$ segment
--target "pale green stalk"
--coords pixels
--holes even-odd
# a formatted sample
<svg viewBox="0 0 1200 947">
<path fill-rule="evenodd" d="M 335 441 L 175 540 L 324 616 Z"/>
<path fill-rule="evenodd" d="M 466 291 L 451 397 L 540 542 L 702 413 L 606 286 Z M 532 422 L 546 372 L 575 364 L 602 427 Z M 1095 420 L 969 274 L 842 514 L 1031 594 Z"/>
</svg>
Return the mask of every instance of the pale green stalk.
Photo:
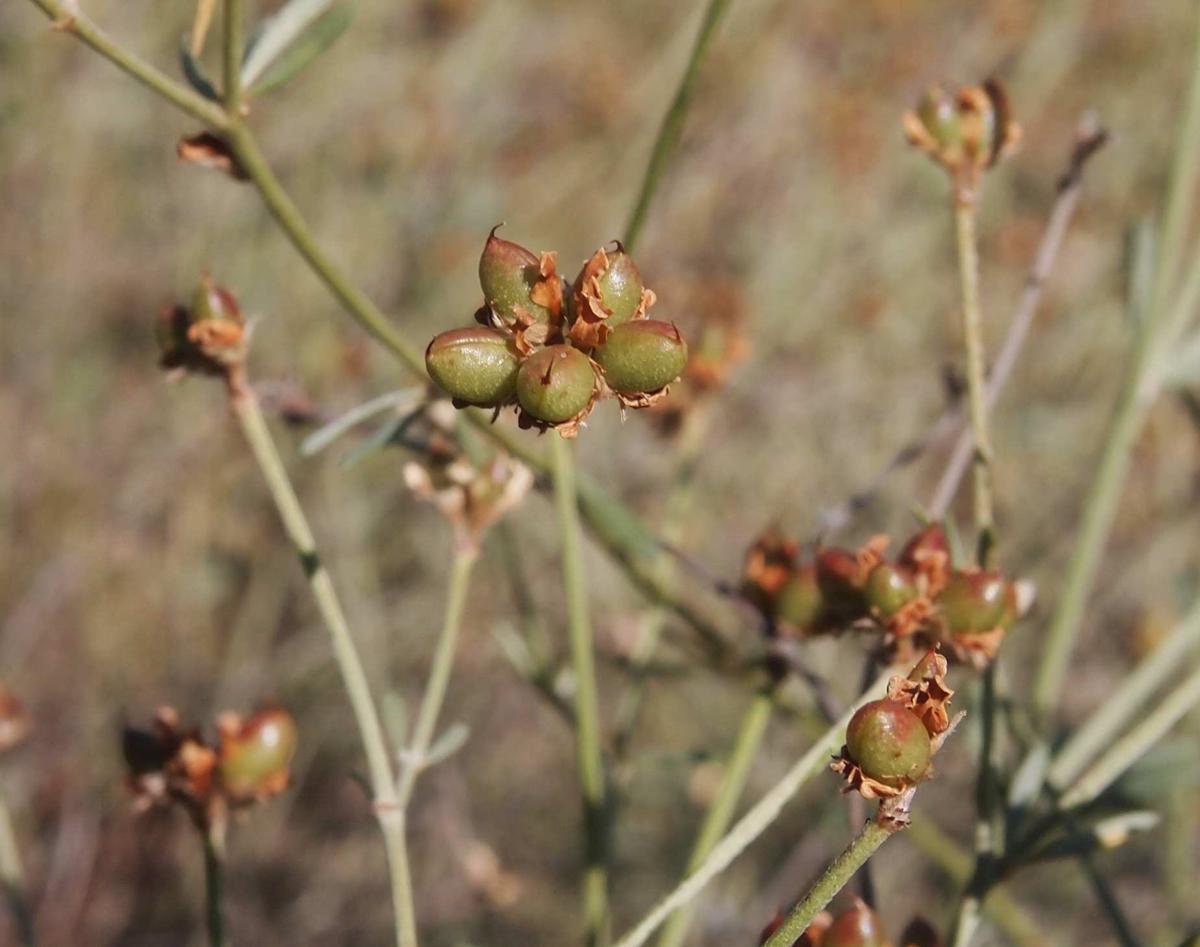
<svg viewBox="0 0 1200 947">
<path fill-rule="evenodd" d="M 1162 644 L 1123 679 L 1115 691 L 1104 700 L 1058 752 L 1047 770 L 1047 779 L 1052 786 L 1062 789 L 1075 781 L 1100 750 L 1111 742 L 1134 716 L 1163 686 L 1165 682 L 1200 645 L 1200 596 L 1188 613 Z"/>
<path fill-rule="evenodd" d="M 578 774 L 583 797 L 585 836 L 584 916 L 586 942 L 591 947 L 607 940 L 608 917 L 607 864 L 608 833 L 604 768 L 600 744 L 599 708 L 595 674 L 592 633 L 587 597 L 586 569 L 582 554 L 572 444 L 553 433 L 550 437 L 557 516 L 561 538 L 564 579 L 572 667 L 574 676 L 574 699 Z"/>
<path fill-rule="evenodd" d="M 417 942 L 410 873 L 404 842 L 404 815 L 397 805 L 396 788 L 387 743 L 370 690 L 370 686 L 341 605 L 330 576 L 319 558 L 315 539 L 252 389 L 239 382 L 232 382 L 230 404 L 266 482 L 285 529 L 298 554 L 320 614 L 330 636 L 333 650 L 354 715 L 366 756 L 374 806 L 383 835 L 388 858 L 397 940 L 401 947 L 413 947 Z"/>
<path fill-rule="evenodd" d="M 242 108 L 242 92 L 240 72 L 244 45 L 242 0 L 225 0 L 223 29 L 224 33 L 223 50 L 223 83 L 222 90 L 224 106 L 231 119 L 236 120 Z"/>
<path fill-rule="evenodd" d="M 774 686 L 756 693 L 744 715 L 716 798 L 706 813 L 689 858 L 684 874 L 685 878 L 697 870 L 727 830 L 743 792 L 751 769 L 760 747 L 775 704 Z M 686 938 L 695 913 L 694 903 L 677 910 L 665 925 L 657 943 L 659 947 L 680 947 Z"/>
<path fill-rule="evenodd" d="M 883 690 L 891 675 L 890 670 L 878 678 L 842 716 L 830 726 L 817 741 L 759 801 L 744 814 L 695 870 L 664 898 L 629 932 L 616 943 L 615 947 L 640 947 L 674 912 L 690 903 L 751 844 L 774 823 L 786 805 L 803 786 L 827 770 L 830 757 L 841 747 L 849 719 L 858 708 Z"/>
<path fill-rule="evenodd" d="M 664 117 L 653 146 L 637 199 L 626 228 L 622 244 L 631 251 L 640 236 L 650 204 L 681 136 L 697 76 L 720 22 L 730 6 L 730 0 L 710 0 L 703 17 L 698 35 L 679 85 Z"/>
<path fill-rule="evenodd" d="M 870 821 L 853 841 L 830 865 L 801 901 L 794 906 L 780 925 L 765 943 L 764 947 L 792 947 L 816 917 L 884 842 L 896 831 L 875 821 Z"/>
<path fill-rule="evenodd" d="M 1095 580 L 1103 550 L 1112 526 L 1131 461 L 1131 452 L 1158 391 L 1155 373 L 1159 331 L 1169 309 L 1168 300 L 1175 283 L 1197 185 L 1197 165 L 1200 148 L 1200 36 L 1198 40 L 1184 118 L 1176 146 L 1156 275 L 1148 309 L 1139 316 L 1133 351 L 1115 411 L 1114 419 L 1085 505 L 1081 529 L 1053 619 L 1046 634 L 1042 660 L 1035 677 L 1033 695 L 1035 717 L 1045 727 L 1057 706 L 1070 658 Z"/>
<path fill-rule="evenodd" d="M 0 794 L 0 882 L 12 913 L 19 944 L 23 947 L 33 947 L 35 940 L 31 913 L 26 898 L 21 860 L 11 816 L 5 799 Z"/>
<path fill-rule="evenodd" d="M 1122 775 L 1156 743 L 1170 731 L 1200 700 L 1200 666 L 1170 692 L 1125 736 L 1111 745 L 1071 787 L 1066 790 L 1059 801 L 1058 809 L 1065 810 L 1090 802 L 1098 796 Z"/>
<path fill-rule="evenodd" d="M 397 805 L 402 809 L 408 805 L 417 779 L 426 761 L 451 674 L 472 569 L 477 557 L 477 549 L 472 546 L 463 548 L 456 552 L 452 565 L 443 624 L 411 741 L 406 746 L 407 760 L 400 777 L 397 792 Z"/>
</svg>

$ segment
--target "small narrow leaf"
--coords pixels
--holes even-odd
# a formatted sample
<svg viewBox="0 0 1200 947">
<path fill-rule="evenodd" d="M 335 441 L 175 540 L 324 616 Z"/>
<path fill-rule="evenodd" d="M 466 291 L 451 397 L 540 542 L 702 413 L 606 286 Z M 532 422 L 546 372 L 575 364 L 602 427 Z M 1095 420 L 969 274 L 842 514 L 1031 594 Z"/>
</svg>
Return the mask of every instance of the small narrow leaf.
<svg viewBox="0 0 1200 947">
<path fill-rule="evenodd" d="M 382 424 L 359 445 L 340 460 L 339 465 L 345 468 L 350 468 L 364 459 L 387 446 L 398 435 L 408 422 L 408 417 L 397 416 L 389 419 Z"/>
<path fill-rule="evenodd" d="M 191 50 L 191 36 L 187 32 L 181 35 L 179 54 L 181 68 L 187 82 L 196 92 L 213 101 L 219 101 L 220 97 L 216 89 L 206 75 L 201 65 L 193 56 Z"/>
<path fill-rule="evenodd" d="M 253 88 L 256 93 L 262 94 L 278 89 L 301 73 L 306 68 L 322 53 L 326 51 L 348 28 L 355 12 L 350 4 L 339 4 L 315 21 L 297 42 L 281 55 Z"/>
<path fill-rule="evenodd" d="M 1049 747 L 1044 743 L 1037 743 L 1022 761 L 1012 779 L 1009 790 L 1009 805 L 1012 809 L 1020 811 L 1029 806 L 1037 797 L 1045 780 L 1045 775 L 1050 757 Z"/>
<path fill-rule="evenodd" d="M 420 401 L 424 393 L 424 388 L 409 388 L 386 393 L 354 407 L 321 427 L 306 438 L 301 445 L 301 453 L 305 456 L 311 456 L 326 448 L 335 440 L 359 424 L 376 414 L 390 408 L 402 413 L 414 408 Z"/>
<path fill-rule="evenodd" d="M 469 727 L 462 723 L 455 723 L 440 735 L 430 748 L 426 755 L 424 766 L 431 767 L 444 761 L 462 748 L 468 740 L 470 733 Z"/>
</svg>

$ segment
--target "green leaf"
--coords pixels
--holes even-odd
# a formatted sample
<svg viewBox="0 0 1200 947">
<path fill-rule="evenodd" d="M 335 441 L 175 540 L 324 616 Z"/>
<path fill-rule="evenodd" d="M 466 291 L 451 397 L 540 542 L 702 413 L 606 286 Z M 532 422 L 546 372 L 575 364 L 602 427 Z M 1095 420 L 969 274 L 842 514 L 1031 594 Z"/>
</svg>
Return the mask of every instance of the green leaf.
<svg viewBox="0 0 1200 947">
<path fill-rule="evenodd" d="M 347 30 L 355 10 L 350 3 L 327 0 L 292 0 L 277 13 L 260 24 L 243 60 L 242 83 L 254 92 L 261 94 L 277 89 L 296 76 L 334 43 Z"/>
<path fill-rule="evenodd" d="M 350 409 L 338 417 L 324 425 L 304 439 L 301 446 L 302 456 L 311 456 L 325 449 L 335 440 L 378 413 L 390 409 L 404 413 L 418 406 L 424 397 L 424 388 L 414 387 L 386 393 Z"/>
<path fill-rule="evenodd" d="M 197 92 L 204 97 L 213 101 L 219 101 L 220 97 L 216 89 L 206 75 L 201 65 L 190 53 L 191 36 L 188 32 L 181 35 L 179 53 L 181 69 L 188 84 Z"/>
<path fill-rule="evenodd" d="M 463 747 L 469 738 L 470 732 L 469 727 L 462 723 L 455 723 L 440 735 L 428 751 L 423 765 L 428 768 L 444 761 Z"/>
</svg>

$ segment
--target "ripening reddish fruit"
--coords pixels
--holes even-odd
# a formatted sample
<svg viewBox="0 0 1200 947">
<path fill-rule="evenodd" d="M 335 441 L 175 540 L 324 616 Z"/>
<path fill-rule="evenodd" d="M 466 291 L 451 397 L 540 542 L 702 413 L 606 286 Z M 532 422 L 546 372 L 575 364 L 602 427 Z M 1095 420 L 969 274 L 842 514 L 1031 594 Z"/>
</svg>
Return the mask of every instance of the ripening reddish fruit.
<svg viewBox="0 0 1200 947">
<path fill-rule="evenodd" d="M 858 562 L 854 554 L 842 549 L 831 548 L 818 551 L 815 560 L 817 581 L 824 600 L 831 613 L 844 621 L 864 616 L 866 608 Z"/>
<path fill-rule="evenodd" d="M 592 401 L 597 381 L 591 361 L 584 353 L 570 345 L 560 344 L 543 348 L 524 360 L 518 373 L 516 385 L 518 401 L 525 412 L 537 420 L 550 425 L 566 423 L 580 415 Z"/>
<path fill-rule="evenodd" d="M 951 634 L 966 634 L 987 632 L 999 627 L 1007 630 L 1015 621 L 1018 610 L 1016 594 L 1013 585 L 997 572 L 953 572 L 937 599 L 938 609 L 946 630 Z"/>
<path fill-rule="evenodd" d="M 234 798 L 249 798 L 278 792 L 286 786 L 289 767 L 296 748 L 297 736 L 296 724 L 290 713 L 279 708 L 259 711 L 234 729 L 222 733 L 219 763 L 219 772 L 223 787 Z"/>
<path fill-rule="evenodd" d="M 498 237 L 493 229 L 485 245 L 479 264 L 479 278 L 486 302 L 496 316 L 506 323 L 516 321 L 518 307 L 524 310 L 537 322 L 545 323 L 552 319 L 548 309 L 534 302 L 531 297 L 534 287 L 541 277 L 539 258 L 526 248 Z"/>
<path fill-rule="evenodd" d="M 425 354 L 426 367 L 431 378 L 453 398 L 460 402 L 483 407 L 494 407 L 513 401 L 520 357 L 509 336 L 498 330 L 486 327 L 470 327 L 442 332 L 430 342 Z"/>
<path fill-rule="evenodd" d="M 857 903 L 850 909 L 836 916 L 821 940 L 821 947 L 889 947 L 878 915 L 861 900 L 856 899 Z"/>
<path fill-rule="evenodd" d="M 687 346 L 677 328 L 672 324 L 655 320 L 638 320 L 615 328 L 595 353 L 596 360 L 603 370 L 606 381 L 613 390 L 627 394 L 644 394 L 658 391 L 677 379 L 687 364 Z"/>
<path fill-rule="evenodd" d="M 919 593 L 911 572 L 905 567 L 884 562 L 877 565 L 870 574 L 864 588 L 864 596 L 868 606 L 884 618 L 890 618 L 897 613 L 906 605 L 916 599 Z"/>
<path fill-rule="evenodd" d="M 930 736 L 920 718 L 901 701 L 883 699 L 867 703 L 852 716 L 846 731 L 846 753 L 867 777 L 892 788 L 903 789 L 923 778 L 928 771 L 931 754 Z"/>
<path fill-rule="evenodd" d="M 823 599 L 817 581 L 815 568 L 810 562 L 799 566 L 780 589 L 774 604 L 775 615 L 781 621 L 802 630 L 811 629 L 817 622 L 823 611 Z"/>
</svg>

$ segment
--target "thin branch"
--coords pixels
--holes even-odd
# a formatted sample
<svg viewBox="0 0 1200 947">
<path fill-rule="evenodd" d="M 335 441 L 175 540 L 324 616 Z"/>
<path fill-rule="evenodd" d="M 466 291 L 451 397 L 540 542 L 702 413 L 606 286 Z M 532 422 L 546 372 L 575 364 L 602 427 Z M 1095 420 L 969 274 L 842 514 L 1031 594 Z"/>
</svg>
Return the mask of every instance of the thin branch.
<svg viewBox="0 0 1200 947">
<path fill-rule="evenodd" d="M 242 0 L 225 0 L 224 8 L 223 41 L 223 85 L 222 90 L 224 106 L 231 118 L 235 119 L 240 114 L 242 91 L 240 74 L 244 44 Z"/>
<path fill-rule="evenodd" d="M 730 5 L 730 0 L 710 0 L 703 17 L 698 35 L 679 85 L 664 117 L 650 155 L 637 200 L 626 227 L 623 245 L 631 251 L 640 236 L 650 204 L 655 194 L 666 167 L 679 141 L 690 104 L 696 79 L 718 26 Z"/>
<path fill-rule="evenodd" d="M 30 0 L 52 20 L 54 29 L 74 36 L 142 84 L 159 94 L 185 112 L 219 131 L 227 127 L 227 118 L 220 106 L 172 79 L 156 68 L 121 48 L 79 10 L 76 5 L 54 0 Z"/>
<path fill-rule="evenodd" d="M 572 443 L 553 433 L 550 438 L 554 472 L 556 505 L 562 548 L 561 552 L 568 613 L 568 628 L 574 678 L 577 761 L 584 806 L 586 861 L 584 884 L 584 915 L 586 943 L 592 947 L 606 940 L 608 920 L 607 869 L 608 825 L 605 797 L 605 777 L 600 745 L 600 726 L 591 625 L 587 597 L 586 574 L 579 531 Z"/>
<path fill-rule="evenodd" d="M 0 884 L 13 916 L 17 935 L 21 947 L 34 947 L 35 941 L 32 915 L 26 898 L 21 860 L 11 816 L 5 799 L 0 794 Z"/>
<path fill-rule="evenodd" d="M 202 833 L 205 874 L 206 912 L 206 925 L 210 947 L 226 947 L 222 909 L 225 848 L 224 828 L 223 823 L 211 827 Z"/>
</svg>

